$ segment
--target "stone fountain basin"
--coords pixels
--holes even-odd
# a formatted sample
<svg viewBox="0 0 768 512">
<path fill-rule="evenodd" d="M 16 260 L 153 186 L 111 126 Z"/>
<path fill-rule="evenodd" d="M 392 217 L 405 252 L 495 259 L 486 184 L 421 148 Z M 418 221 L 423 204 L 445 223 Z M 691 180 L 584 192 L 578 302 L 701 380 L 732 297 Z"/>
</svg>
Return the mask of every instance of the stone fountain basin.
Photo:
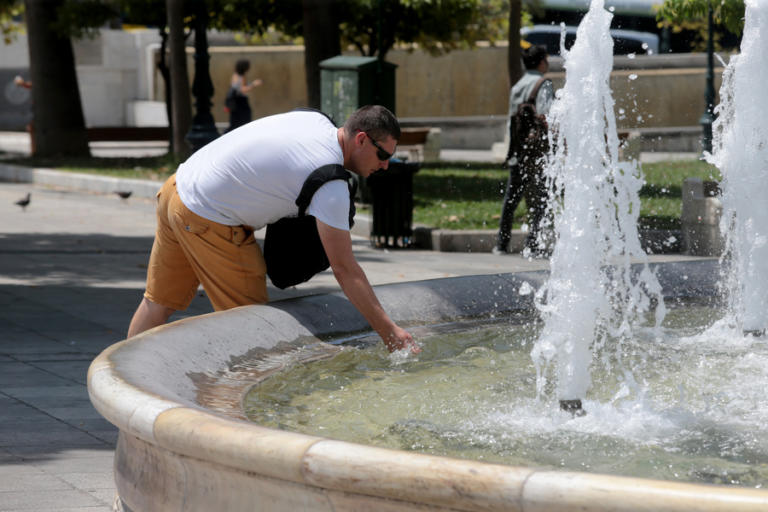
<svg viewBox="0 0 768 512">
<path fill-rule="evenodd" d="M 109 347 L 92 362 L 88 375 L 88 390 L 95 408 L 120 430 L 115 457 L 115 477 L 119 498 L 116 508 L 128 511 L 184 510 L 189 511 L 349 511 L 506 510 L 526 512 L 547 510 L 612 511 L 768 511 L 768 491 L 744 488 L 683 483 L 499 465 L 373 447 L 262 427 L 245 419 L 240 401 L 254 383 L 293 362 L 332 356 L 339 348 L 320 340 L 338 340 L 368 331 L 366 322 L 340 293 L 277 302 L 267 306 L 249 306 L 174 322 Z M 425 326 L 465 319 L 511 316 L 532 309 L 532 296 L 517 293 L 523 281 L 537 289 L 546 279 L 546 272 L 521 273 L 451 278 L 376 287 L 377 296 L 395 321 L 406 327 Z M 714 297 L 718 268 L 714 259 L 659 264 L 654 266 L 667 298 Z"/>
</svg>

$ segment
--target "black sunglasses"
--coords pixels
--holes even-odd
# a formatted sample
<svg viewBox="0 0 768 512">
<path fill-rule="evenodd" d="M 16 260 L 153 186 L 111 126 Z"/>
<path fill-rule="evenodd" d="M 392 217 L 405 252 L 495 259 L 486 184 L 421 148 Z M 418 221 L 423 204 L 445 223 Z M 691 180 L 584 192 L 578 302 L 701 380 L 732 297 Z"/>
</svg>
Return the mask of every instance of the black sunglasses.
<svg viewBox="0 0 768 512">
<path fill-rule="evenodd" d="M 371 142 L 377 150 L 376 155 L 377 153 L 377 158 L 381 161 L 386 161 L 393 157 L 393 153 L 388 152 L 382 148 L 382 146 L 366 133 L 366 135 Z"/>
</svg>

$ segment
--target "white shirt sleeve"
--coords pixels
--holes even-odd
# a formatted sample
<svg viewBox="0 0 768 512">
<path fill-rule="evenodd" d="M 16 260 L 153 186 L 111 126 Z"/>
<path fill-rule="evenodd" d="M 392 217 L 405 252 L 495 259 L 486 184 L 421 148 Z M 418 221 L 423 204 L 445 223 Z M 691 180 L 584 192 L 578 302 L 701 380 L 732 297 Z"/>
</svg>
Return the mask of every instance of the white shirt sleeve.
<svg viewBox="0 0 768 512">
<path fill-rule="evenodd" d="M 321 186 L 315 193 L 307 210 L 307 214 L 311 215 L 329 226 L 342 230 L 349 231 L 349 214 L 350 204 L 349 189 L 347 183 L 342 180 L 333 180 Z"/>
</svg>

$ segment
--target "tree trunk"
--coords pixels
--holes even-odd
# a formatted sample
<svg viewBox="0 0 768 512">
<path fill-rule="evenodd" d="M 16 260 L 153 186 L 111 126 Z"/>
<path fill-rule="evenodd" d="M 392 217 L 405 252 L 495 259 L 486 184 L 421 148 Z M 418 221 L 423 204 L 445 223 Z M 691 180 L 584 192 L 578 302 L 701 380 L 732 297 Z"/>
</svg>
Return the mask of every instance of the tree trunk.
<svg viewBox="0 0 768 512">
<path fill-rule="evenodd" d="M 56 20 L 57 12 L 64 0 L 26 0 L 25 4 L 30 64 L 30 75 L 32 84 L 33 120 L 34 155 L 39 156 L 90 156 L 88 140 L 77 79 L 73 49 L 69 37 L 60 35 L 52 30 L 52 23 Z"/>
<path fill-rule="evenodd" d="M 521 0 L 510 0 L 508 48 L 508 74 L 511 87 L 519 80 L 523 73 L 523 67 L 521 61 L 520 40 L 521 18 Z"/>
<path fill-rule="evenodd" d="M 184 160 L 191 153 L 191 149 L 185 138 L 190 129 L 192 116 L 189 79 L 187 69 L 183 15 L 183 0 L 166 0 L 167 17 L 169 32 L 171 100 L 171 107 L 172 116 L 169 120 L 172 127 L 172 146 L 174 153 L 179 160 Z"/>
<path fill-rule="evenodd" d="M 159 34 L 161 38 L 161 43 L 159 56 L 159 60 L 157 64 L 157 68 L 160 74 L 163 79 L 165 95 L 165 105 L 169 128 L 169 153 L 175 154 L 174 148 L 173 131 L 172 93 L 171 86 L 170 68 L 168 64 L 167 53 L 168 55 L 168 38 L 167 21 L 159 30 Z"/>
<path fill-rule="evenodd" d="M 340 32 L 334 11 L 333 2 L 328 2 L 324 0 L 302 0 L 303 10 L 303 33 L 305 49 L 305 71 L 309 106 L 315 108 L 321 108 L 320 85 L 320 69 L 319 64 L 322 60 L 341 54 L 340 43 Z"/>
</svg>

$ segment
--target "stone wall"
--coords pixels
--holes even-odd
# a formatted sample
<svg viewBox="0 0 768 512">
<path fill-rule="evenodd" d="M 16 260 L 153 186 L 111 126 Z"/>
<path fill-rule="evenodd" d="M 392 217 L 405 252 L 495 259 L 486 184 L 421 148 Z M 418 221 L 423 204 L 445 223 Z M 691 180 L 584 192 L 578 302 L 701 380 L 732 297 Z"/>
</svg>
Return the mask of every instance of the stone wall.
<svg viewBox="0 0 768 512">
<path fill-rule="evenodd" d="M 507 49 L 503 46 L 493 47 L 486 46 L 471 50 L 461 50 L 435 57 L 416 51 L 394 50 L 389 52 L 387 60 L 396 64 L 396 114 L 402 118 L 446 118 L 488 116 L 504 119 L 507 111 L 509 86 L 506 68 Z M 705 68 L 703 54 L 635 57 L 617 57 L 611 79 L 619 129 L 691 126 L 697 125 L 704 110 Z M 223 102 L 235 62 L 239 57 L 251 60 L 249 79 L 261 78 L 265 83 L 250 94 L 254 117 L 274 114 L 307 103 L 302 46 L 277 46 L 273 47 L 211 47 L 211 74 L 214 85 L 213 112 L 217 122 L 225 122 L 227 118 Z M 561 58 L 552 58 L 551 76 L 556 88 L 561 87 L 565 79 Z M 154 98 L 163 99 L 162 82 L 155 78 Z M 715 68 L 715 88 L 719 88 L 722 68 Z M 193 69 L 192 49 L 188 49 L 190 81 Z"/>
</svg>

